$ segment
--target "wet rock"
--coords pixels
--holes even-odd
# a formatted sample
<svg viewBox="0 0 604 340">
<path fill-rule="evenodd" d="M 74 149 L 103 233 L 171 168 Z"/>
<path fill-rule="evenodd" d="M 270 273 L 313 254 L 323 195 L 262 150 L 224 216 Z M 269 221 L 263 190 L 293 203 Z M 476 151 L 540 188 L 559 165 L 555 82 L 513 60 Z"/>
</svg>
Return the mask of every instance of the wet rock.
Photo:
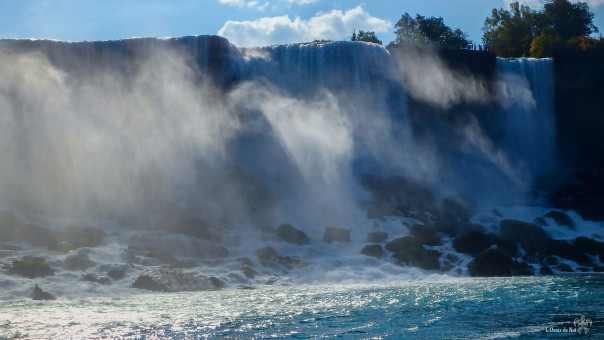
<svg viewBox="0 0 604 340">
<path fill-rule="evenodd" d="M 565 263 L 561 263 L 557 265 L 557 269 L 562 272 L 574 272 L 572 268 L 569 265 Z"/>
<path fill-rule="evenodd" d="M 552 269 L 548 266 L 541 266 L 540 270 L 539 271 L 540 275 L 552 275 L 553 273 Z"/>
<path fill-rule="evenodd" d="M 370 244 L 372 245 L 367 245 L 361 250 L 361 254 L 379 259 L 383 257 L 383 250 L 381 245 L 379 244 Z"/>
<path fill-rule="evenodd" d="M 88 273 L 83 276 L 82 280 L 90 282 L 97 283 L 104 285 L 108 285 L 111 284 L 112 280 L 107 276 L 103 275 L 99 275 L 91 273 Z"/>
<path fill-rule="evenodd" d="M 49 276 L 55 274 L 51 267 L 40 258 L 28 258 L 20 261 L 14 261 L 8 270 L 8 274 L 13 275 L 18 275 L 29 278 L 33 279 L 33 278 Z"/>
<path fill-rule="evenodd" d="M 442 245 L 440 238 L 436 234 L 435 230 L 429 227 L 422 225 L 415 225 L 410 229 L 410 234 L 416 239 L 418 243 L 430 246 L 437 246 Z"/>
<path fill-rule="evenodd" d="M 388 236 L 389 235 L 385 232 L 375 231 L 376 232 L 372 232 L 368 233 L 367 238 L 367 242 L 370 243 L 380 243 L 383 241 L 387 240 Z"/>
<path fill-rule="evenodd" d="M 50 249 L 66 252 L 85 247 L 95 247 L 101 245 L 107 235 L 103 230 L 92 227 L 84 227 L 70 226 L 58 234 L 56 244 Z"/>
<path fill-rule="evenodd" d="M 452 244 L 454 249 L 458 252 L 463 253 L 474 254 L 478 254 L 491 246 L 494 242 L 493 238 L 490 236 L 481 232 L 475 231 L 458 237 L 453 240 Z"/>
<path fill-rule="evenodd" d="M 551 255 L 555 255 L 565 259 L 571 260 L 581 265 L 590 265 L 591 261 L 589 257 L 579 250 L 574 246 L 565 241 L 559 240 L 553 240 L 547 244 L 546 249 L 546 254 Z"/>
<path fill-rule="evenodd" d="M 125 278 L 126 274 L 125 270 L 121 269 L 113 269 L 108 272 L 107 272 L 106 276 L 116 281 Z"/>
<path fill-rule="evenodd" d="M 226 285 L 223 281 L 216 277 L 213 276 L 209 278 L 211 283 L 213 284 L 215 288 L 220 289 L 224 288 Z"/>
<path fill-rule="evenodd" d="M 350 242 L 350 230 L 339 228 L 329 226 L 325 228 L 323 237 L 323 241 L 329 243 L 336 241 L 337 242 Z"/>
<path fill-rule="evenodd" d="M 395 253 L 393 256 L 399 263 L 406 263 L 427 270 L 439 270 L 440 266 L 439 259 L 442 254 L 435 250 L 427 250 L 420 246 L 412 246 L 414 247 L 407 248 L 401 251 Z"/>
<path fill-rule="evenodd" d="M 406 237 L 398 238 L 389 242 L 385 245 L 386 249 L 390 251 L 395 253 L 398 252 L 402 252 L 409 248 L 416 247 L 420 246 L 414 237 L 410 236 L 404 236 Z"/>
<path fill-rule="evenodd" d="M 574 246 L 578 251 L 586 253 L 593 255 L 599 255 L 601 261 L 604 261 L 604 243 L 585 237 L 577 237 L 573 242 Z"/>
<path fill-rule="evenodd" d="M 33 291 L 32 295 L 32 299 L 35 300 L 56 300 L 56 297 L 49 293 L 45 291 L 36 284 Z"/>
<path fill-rule="evenodd" d="M 199 218 L 194 218 L 187 221 L 174 228 L 174 232 L 186 235 L 193 237 L 210 241 L 215 242 L 220 242 L 220 235 L 211 230 L 208 226 L 206 222 Z"/>
<path fill-rule="evenodd" d="M 151 269 L 141 274 L 132 285 L 132 287 L 154 291 L 170 292 L 189 291 L 199 291 L 218 290 L 209 278 L 194 276 L 177 269 L 167 269 Z"/>
<path fill-rule="evenodd" d="M 368 218 L 382 218 L 389 215 L 400 215 L 400 213 L 415 211 L 432 211 L 434 208 L 434 198 L 429 185 L 416 180 L 400 176 L 392 176 L 387 178 L 369 174 L 362 175 L 361 182 L 363 188 L 372 194 L 373 201 L 368 213 Z"/>
<path fill-rule="evenodd" d="M 547 226 L 547 224 L 546 220 L 542 217 L 538 217 L 534 219 L 533 223 L 541 226 Z"/>
<path fill-rule="evenodd" d="M 239 259 L 235 260 L 243 265 L 251 267 L 255 266 L 252 260 L 246 257 L 241 257 L 243 258 L 237 258 Z"/>
<path fill-rule="evenodd" d="M 35 246 L 46 247 L 51 247 L 56 244 L 56 236 L 52 231 L 34 224 L 25 224 L 20 222 L 12 212 L 0 212 L 0 242 L 24 242 Z"/>
<path fill-rule="evenodd" d="M 477 211 L 477 207 L 475 202 L 468 197 L 461 195 L 455 195 L 444 198 L 440 207 L 440 218 L 447 220 L 452 220 L 463 223 L 468 223 L 472 217 L 476 215 Z"/>
<path fill-rule="evenodd" d="M 79 253 L 77 254 L 73 254 L 68 256 L 65 260 L 65 265 L 68 270 L 85 270 L 90 268 L 96 265 L 96 263 L 88 258 L 88 255 L 84 253 Z"/>
<path fill-rule="evenodd" d="M 269 246 L 257 250 L 257 256 L 259 261 L 261 265 L 265 267 L 269 267 L 279 265 L 286 267 L 287 269 L 291 269 L 297 266 L 302 264 L 302 261 L 292 258 L 288 256 L 282 256 L 273 248 Z"/>
<path fill-rule="evenodd" d="M 533 255 L 541 249 L 542 249 L 545 244 L 550 241 L 542 228 L 536 224 L 525 222 L 510 219 L 506 219 L 501 221 L 500 225 L 501 235 L 504 240 L 520 243 L 527 252 L 528 254 Z"/>
<path fill-rule="evenodd" d="M 289 224 L 282 224 L 277 228 L 276 235 L 285 241 L 289 243 L 301 245 L 306 245 L 310 243 L 310 240 L 306 234 L 302 231 L 295 228 Z"/>
<path fill-rule="evenodd" d="M 554 220 L 558 225 L 562 226 L 566 226 L 572 229 L 574 229 L 574 224 L 571 218 L 566 214 L 558 211 L 552 210 L 545 215 L 546 218 L 550 218 Z"/>
<path fill-rule="evenodd" d="M 247 278 L 251 279 L 255 278 L 258 274 L 254 269 L 249 266 L 242 266 L 241 270 L 243 273 Z"/>
<path fill-rule="evenodd" d="M 525 263 L 519 263 L 506 253 L 498 249 L 492 249 L 490 248 L 485 250 L 478 255 L 468 265 L 468 269 L 471 276 L 485 276 L 489 277 L 496 276 L 531 275 L 532 275 L 532 269 Z"/>
</svg>

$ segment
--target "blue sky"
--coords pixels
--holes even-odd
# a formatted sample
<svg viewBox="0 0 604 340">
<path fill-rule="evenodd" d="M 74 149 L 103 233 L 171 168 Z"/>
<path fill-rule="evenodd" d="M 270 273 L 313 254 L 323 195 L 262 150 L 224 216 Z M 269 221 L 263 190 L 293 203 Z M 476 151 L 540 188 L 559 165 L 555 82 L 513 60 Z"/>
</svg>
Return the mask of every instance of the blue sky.
<svg viewBox="0 0 604 340">
<path fill-rule="evenodd" d="M 42 38 L 74 41 L 91 40 L 108 40 L 132 37 L 167 36 L 179 36 L 205 34 L 221 34 L 238 46 L 256 46 L 283 43 L 308 41 L 316 39 L 345 39 L 351 35 L 353 29 L 374 31 L 386 44 L 394 39 L 393 27 L 404 12 L 443 17 L 447 25 L 464 30 L 475 43 L 480 43 L 482 24 L 493 8 L 507 7 L 511 0 L 368 0 L 364 2 L 356 0 L 152 0 L 0 0 L 0 38 Z M 604 0 L 586 0 L 595 14 L 595 23 L 604 33 Z M 533 8 L 539 8 L 544 0 L 519 0 Z"/>
</svg>

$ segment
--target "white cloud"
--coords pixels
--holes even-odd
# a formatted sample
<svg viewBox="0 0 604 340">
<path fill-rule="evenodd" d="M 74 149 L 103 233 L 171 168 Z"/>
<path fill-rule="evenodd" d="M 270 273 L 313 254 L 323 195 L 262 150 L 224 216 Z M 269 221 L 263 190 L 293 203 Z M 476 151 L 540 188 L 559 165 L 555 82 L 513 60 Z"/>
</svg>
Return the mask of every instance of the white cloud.
<svg viewBox="0 0 604 340">
<path fill-rule="evenodd" d="M 520 4 L 528 6 L 533 9 L 538 9 L 542 8 L 545 1 L 543 0 L 503 0 L 504 4 L 505 4 L 505 8 L 508 8 L 510 3 L 519 2 Z M 572 2 L 586 2 L 590 7 L 590 8 L 594 9 L 600 6 L 600 5 L 604 5 L 604 0 L 569 0 Z"/>
<path fill-rule="evenodd" d="M 269 4 L 268 0 L 262 4 L 260 4 L 260 2 L 255 0 L 251 1 L 241 0 L 217 0 L 221 3 L 224 4 L 241 8 L 245 8 L 254 9 L 261 11 L 265 10 Z"/>
<path fill-rule="evenodd" d="M 308 4 L 315 3 L 319 0 L 282 0 L 290 3 L 301 4 Z"/>
<path fill-rule="evenodd" d="M 287 15 L 272 17 L 266 17 L 253 21 L 227 21 L 217 34 L 225 37 L 237 46 L 244 47 L 251 47 L 298 42 L 306 42 L 318 39 L 341 39 L 352 34 L 354 29 L 360 29 L 368 31 L 386 32 L 393 26 L 390 21 L 371 16 L 360 5 L 347 11 L 335 10 L 328 12 L 319 12 L 307 21 L 296 16 L 293 20 Z"/>
</svg>

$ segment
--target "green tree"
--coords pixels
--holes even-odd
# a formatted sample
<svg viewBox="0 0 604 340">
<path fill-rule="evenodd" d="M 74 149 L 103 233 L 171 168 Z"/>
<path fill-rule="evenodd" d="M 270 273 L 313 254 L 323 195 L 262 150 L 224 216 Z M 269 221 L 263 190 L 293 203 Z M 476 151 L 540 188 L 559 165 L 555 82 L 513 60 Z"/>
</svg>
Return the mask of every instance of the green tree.
<svg viewBox="0 0 604 340">
<path fill-rule="evenodd" d="M 507 57 L 524 57 L 529 56 L 532 40 L 539 34 L 541 25 L 541 19 L 537 13 L 528 7 L 515 2 L 510 5 L 510 11 L 502 9 L 492 9 L 492 15 L 485 20 L 483 28 L 483 43 L 485 47 L 495 52 L 498 56 Z"/>
<path fill-rule="evenodd" d="M 382 41 L 378 39 L 374 32 L 372 31 L 368 31 L 366 32 L 362 30 L 360 30 L 356 38 L 356 41 L 361 41 L 373 43 L 377 44 L 382 45 Z"/>
<path fill-rule="evenodd" d="M 587 38 L 591 34 L 599 31 L 593 24 L 593 14 L 586 3 L 572 3 L 568 0 L 547 0 L 543 10 L 538 12 L 532 10 L 528 7 L 521 5 L 517 2 L 510 4 L 509 10 L 499 9 L 493 9 L 492 15 L 485 20 L 483 28 L 483 42 L 486 47 L 502 57 L 540 57 L 551 56 L 556 49 L 577 45 L 577 41 L 587 41 L 581 38 Z"/>
<path fill-rule="evenodd" d="M 589 6 L 585 2 L 572 3 L 567 0 L 548 0 L 544 7 L 543 14 L 543 20 L 547 28 L 551 28 L 556 35 L 563 39 L 567 40 L 576 37 L 586 37 L 593 33 L 598 32 L 598 28 L 593 24 L 594 13 L 589 10 Z"/>
<path fill-rule="evenodd" d="M 430 45 L 435 45 L 450 48 L 468 48 L 471 44 L 467 35 L 459 29 L 454 30 L 445 24 L 442 17 L 433 17 L 427 18 L 418 14 L 417 13 L 415 19 L 405 12 L 395 26 L 396 39 L 392 44 L 399 45 L 409 44 Z"/>
</svg>

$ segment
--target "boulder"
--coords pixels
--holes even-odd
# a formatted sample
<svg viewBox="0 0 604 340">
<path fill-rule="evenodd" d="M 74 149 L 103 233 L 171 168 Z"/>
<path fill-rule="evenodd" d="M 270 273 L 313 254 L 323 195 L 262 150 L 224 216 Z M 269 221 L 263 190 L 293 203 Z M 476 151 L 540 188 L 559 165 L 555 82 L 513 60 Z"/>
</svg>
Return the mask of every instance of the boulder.
<svg viewBox="0 0 604 340">
<path fill-rule="evenodd" d="M 99 275 L 91 273 L 88 273 L 83 276 L 82 280 L 90 282 L 98 283 L 103 285 L 107 285 L 111 284 L 112 280 L 107 276 L 103 275 Z"/>
<path fill-rule="evenodd" d="M 545 215 L 546 218 L 550 218 L 554 220 L 558 225 L 562 226 L 566 226 L 572 229 L 574 229 L 574 224 L 571 218 L 566 214 L 562 212 L 558 211 L 552 210 Z"/>
<path fill-rule="evenodd" d="M 532 255 L 539 251 L 550 240 L 547 236 L 542 227 L 532 223 L 525 222 L 509 219 L 503 219 L 500 224 L 501 235 L 504 241 L 510 241 L 520 243 L 527 252 L 528 254 Z"/>
<path fill-rule="evenodd" d="M 368 233 L 367 238 L 367 242 L 370 243 L 380 243 L 388 238 L 388 236 L 386 232 L 374 231 L 376 232 L 372 232 Z"/>
<path fill-rule="evenodd" d="M 29 258 L 19 261 L 14 261 L 8 271 L 8 274 L 14 275 L 18 275 L 33 279 L 33 278 L 49 276 L 55 274 L 51 267 L 40 258 Z"/>
<path fill-rule="evenodd" d="M 202 291 L 217 290 L 217 288 L 212 282 L 210 278 L 195 276 L 181 271 L 177 269 L 151 269 L 146 271 L 139 276 L 131 287 L 155 291 L 169 292 L 190 291 Z"/>
<path fill-rule="evenodd" d="M 68 256 L 64 261 L 65 265 L 68 270 L 85 270 L 92 267 L 96 265 L 96 263 L 88 258 L 88 255 L 84 253 L 79 253 L 77 254 L 73 254 Z"/>
<path fill-rule="evenodd" d="M 579 251 L 593 255 L 599 255 L 601 261 L 604 261 L 604 243 L 585 237 L 577 237 L 573 242 L 575 248 Z"/>
<path fill-rule="evenodd" d="M 93 227 L 83 227 L 71 226 L 57 234 L 57 243 L 50 249 L 66 252 L 78 249 L 84 247 L 95 247 L 101 245 L 107 235 L 103 230 Z"/>
<path fill-rule="evenodd" d="M 285 268 L 290 269 L 302 264 L 302 261 L 292 258 L 288 256 L 282 256 L 273 248 L 269 246 L 257 250 L 257 254 L 258 260 L 262 266 L 267 267 L 273 267 L 276 265 L 284 266 Z"/>
<path fill-rule="evenodd" d="M 476 215 L 477 211 L 477 206 L 475 202 L 468 197 L 461 195 L 455 195 L 444 198 L 441 204 L 439 213 L 441 218 L 445 220 L 452 220 L 463 223 L 468 223 L 472 217 Z"/>
<path fill-rule="evenodd" d="M 430 186 L 417 180 L 400 176 L 392 176 L 387 178 L 369 174 L 364 174 L 361 179 L 361 183 L 365 190 L 372 194 L 373 201 L 368 213 L 368 218 L 382 218 L 387 215 L 398 215 L 402 212 L 421 211 L 430 211 L 434 209 L 434 197 L 430 189 Z"/>
<path fill-rule="evenodd" d="M 501 250 L 488 248 L 478 255 L 468 265 L 468 269 L 471 276 L 485 276 L 489 277 L 496 276 L 531 275 L 532 275 L 532 269 L 525 263 L 520 263 L 514 260 L 506 253 Z"/>
<path fill-rule="evenodd" d="M 574 272 L 572 268 L 569 265 L 565 263 L 561 263 L 557 265 L 557 269 L 562 272 Z"/>
<path fill-rule="evenodd" d="M 420 246 L 414 246 L 401 251 L 397 252 L 392 256 L 400 263 L 407 263 L 420 268 L 427 270 L 439 270 L 440 266 L 439 259 L 442 254 L 435 250 L 427 250 Z"/>
<path fill-rule="evenodd" d="M 126 274 L 125 270 L 121 269 L 112 269 L 108 272 L 107 272 L 106 276 L 116 281 L 125 278 Z"/>
<path fill-rule="evenodd" d="M 383 257 L 383 250 L 381 245 L 379 244 L 370 244 L 372 245 L 367 245 L 361 250 L 361 254 L 379 259 Z"/>
<path fill-rule="evenodd" d="M 32 299 L 35 300 L 54 300 L 57 298 L 56 297 L 40 288 L 36 283 L 32 295 Z"/>
<path fill-rule="evenodd" d="M 276 235 L 285 241 L 289 243 L 300 245 L 306 245 L 310 243 L 310 239 L 304 232 L 295 228 L 291 225 L 286 223 L 287 224 L 282 224 L 277 228 Z"/>
<path fill-rule="evenodd" d="M 56 236 L 52 231 L 34 224 L 24 224 L 19 221 L 12 212 L 0 212 L 0 242 L 24 242 L 35 246 L 46 247 L 51 247 L 55 245 L 56 241 Z"/>
<path fill-rule="evenodd" d="M 553 273 L 552 269 L 548 266 L 544 266 L 546 265 L 542 266 L 541 266 L 539 271 L 540 275 L 552 275 Z"/>
<path fill-rule="evenodd" d="M 406 237 L 398 238 L 389 242 L 385 245 L 386 249 L 390 251 L 395 253 L 399 252 L 403 252 L 407 249 L 414 247 L 416 247 L 421 246 L 414 237 L 410 236 L 404 236 Z"/>
<path fill-rule="evenodd" d="M 329 226 L 325 228 L 323 237 L 323 241 L 329 243 L 336 241 L 337 242 L 350 242 L 350 230 L 339 228 Z"/>
<path fill-rule="evenodd" d="M 174 232 L 186 235 L 193 237 L 210 241 L 215 242 L 220 242 L 220 235 L 211 230 L 208 226 L 206 222 L 199 218 L 194 218 L 185 222 L 174 228 Z"/>
<path fill-rule="evenodd" d="M 565 259 L 571 260 L 581 265 L 591 265 L 591 261 L 589 257 L 583 252 L 577 249 L 578 248 L 565 241 L 559 240 L 553 240 L 547 244 L 546 249 L 546 255 L 555 255 Z"/>
<path fill-rule="evenodd" d="M 410 234 L 416 239 L 418 243 L 430 246 L 437 246 L 442 245 L 441 239 L 436 234 L 434 229 L 427 226 L 421 225 L 415 225 L 410 229 Z"/>
<path fill-rule="evenodd" d="M 454 239 L 452 243 L 454 249 L 458 252 L 463 253 L 474 254 L 478 254 L 491 246 L 494 242 L 493 238 L 490 236 L 481 232 L 476 231 L 463 235 L 459 236 Z"/>
</svg>

